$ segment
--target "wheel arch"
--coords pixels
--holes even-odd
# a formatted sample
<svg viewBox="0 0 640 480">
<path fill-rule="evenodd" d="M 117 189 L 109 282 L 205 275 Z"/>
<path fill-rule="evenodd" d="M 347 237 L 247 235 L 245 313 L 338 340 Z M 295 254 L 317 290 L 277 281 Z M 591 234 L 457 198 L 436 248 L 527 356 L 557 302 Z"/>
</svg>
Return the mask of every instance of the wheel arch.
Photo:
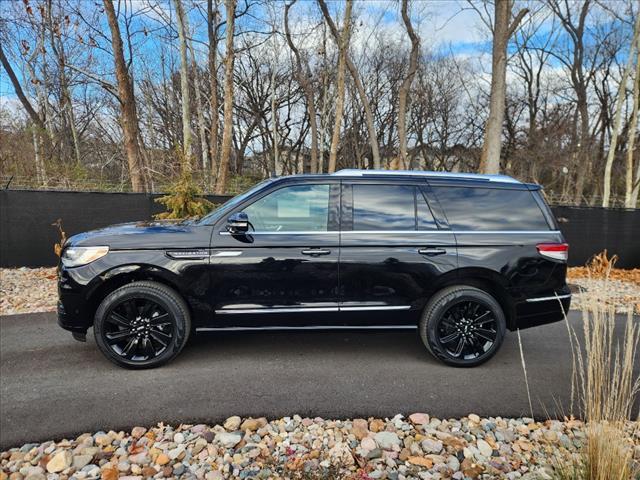
<svg viewBox="0 0 640 480">
<path fill-rule="evenodd" d="M 447 287 L 458 285 L 468 285 L 482 290 L 493 296 L 499 303 L 505 315 L 507 329 L 511 330 L 515 329 L 516 321 L 515 305 L 508 290 L 508 284 L 506 279 L 498 273 L 489 269 L 481 268 L 461 268 L 448 273 L 437 285 L 433 293 Z"/>
<path fill-rule="evenodd" d="M 180 285 L 179 277 L 175 274 L 163 268 L 151 265 L 143 264 L 130 264 L 119 266 L 105 272 L 99 276 L 99 281 L 91 287 L 87 296 L 87 302 L 90 311 L 93 315 L 100 304 L 108 294 L 127 284 L 138 281 L 154 281 L 173 289 L 182 297 L 190 311 L 189 313 L 193 316 L 193 309 L 187 296 Z"/>
</svg>

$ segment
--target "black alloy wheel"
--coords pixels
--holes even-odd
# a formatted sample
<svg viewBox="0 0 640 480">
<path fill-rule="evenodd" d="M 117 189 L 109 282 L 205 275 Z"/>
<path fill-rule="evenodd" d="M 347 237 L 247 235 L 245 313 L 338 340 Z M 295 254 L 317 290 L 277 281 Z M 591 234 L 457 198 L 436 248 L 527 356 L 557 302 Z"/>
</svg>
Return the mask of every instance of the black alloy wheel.
<svg viewBox="0 0 640 480">
<path fill-rule="evenodd" d="M 419 324 L 419 330 L 422 341 L 432 355 L 448 365 L 460 367 L 474 367 L 487 361 L 497 352 L 503 341 L 506 330 L 506 319 L 503 311 L 497 300 L 487 292 L 478 288 L 464 285 L 446 287 L 434 295 L 426 306 Z"/>
<path fill-rule="evenodd" d="M 449 308 L 441 318 L 437 328 L 438 340 L 447 353 L 453 357 L 466 360 L 471 359 L 476 359 L 487 353 L 495 343 L 498 333 L 497 328 L 497 322 L 492 312 L 487 306 L 480 302 L 466 300 L 455 304 Z"/>
<path fill-rule="evenodd" d="M 191 327 L 189 311 L 184 301 L 177 292 L 163 284 L 149 281 L 132 282 L 106 295 L 96 312 L 94 323 L 94 331 L 96 342 L 104 355 L 110 360 L 120 366 L 128 368 L 151 368 L 164 364 L 176 356 L 187 342 Z"/>
<path fill-rule="evenodd" d="M 119 355 L 129 360 L 138 361 L 148 361 L 161 355 L 168 347 L 172 340 L 174 333 L 173 322 L 166 310 L 160 304 L 148 299 L 131 298 L 113 306 L 105 318 L 105 327 L 103 332 L 106 342 L 115 354 Z"/>
</svg>

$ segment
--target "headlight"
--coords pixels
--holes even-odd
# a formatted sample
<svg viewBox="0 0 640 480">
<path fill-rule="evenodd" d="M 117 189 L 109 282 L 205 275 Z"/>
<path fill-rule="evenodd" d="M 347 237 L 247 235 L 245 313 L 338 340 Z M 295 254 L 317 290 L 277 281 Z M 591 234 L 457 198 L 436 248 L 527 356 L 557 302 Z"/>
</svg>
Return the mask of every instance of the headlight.
<svg viewBox="0 0 640 480">
<path fill-rule="evenodd" d="M 106 255 L 110 248 L 106 246 L 96 246 L 94 247 L 69 247 L 64 250 L 61 259 L 64 266 L 69 267 L 74 267 L 88 264 Z"/>
</svg>

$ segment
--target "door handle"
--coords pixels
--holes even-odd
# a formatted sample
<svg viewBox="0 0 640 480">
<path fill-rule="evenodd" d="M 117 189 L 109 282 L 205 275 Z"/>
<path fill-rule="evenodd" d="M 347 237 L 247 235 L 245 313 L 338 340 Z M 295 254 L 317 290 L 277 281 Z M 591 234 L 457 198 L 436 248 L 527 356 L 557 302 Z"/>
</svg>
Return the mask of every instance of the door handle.
<svg viewBox="0 0 640 480">
<path fill-rule="evenodd" d="M 331 250 L 327 249 L 305 249 L 300 252 L 304 255 L 314 256 L 318 256 L 327 255 L 331 253 Z"/>
<path fill-rule="evenodd" d="M 433 256 L 441 255 L 446 254 L 446 249 L 440 248 L 433 248 L 426 247 L 428 248 L 422 248 L 418 249 L 418 253 L 422 255 Z"/>
</svg>

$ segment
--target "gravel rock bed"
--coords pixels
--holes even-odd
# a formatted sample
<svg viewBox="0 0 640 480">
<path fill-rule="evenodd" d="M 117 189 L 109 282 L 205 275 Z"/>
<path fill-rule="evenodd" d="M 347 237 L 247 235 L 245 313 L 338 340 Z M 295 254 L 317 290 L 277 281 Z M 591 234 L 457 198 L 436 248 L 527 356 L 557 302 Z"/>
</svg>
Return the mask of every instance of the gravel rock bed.
<svg viewBox="0 0 640 480">
<path fill-rule="evenodd" d="M 11 269 L 5 268 L 0 270 L 0 315 L 55 311 L 57 299 L 56 278 L 56 268 L 17 268 Z M 574 294 L 571 307 L 575 309 L 582 309 L 587 303 L 597 298 L 608 304 L 616 305 L 616 310 L 620 313 L 631 311 L 640 314 L 640 285 L 631 281 L 578 278 L 572 276 L 569 281 L 577 287 Z"/>
<path fill-rule="evenodd" d="M 603 279 L 579 278 L 570 280 L 572 284 L 578 287 L 574 292 L 572 298 L 571 308 L 581 310 L 594 302 L 598 302 L 614 306 L 617 313 L 626 313 L 631 312 L 636 314 L 640 314 L 640 285 L 633 283 L 619 280 Z"/>
<path fill-rule="evenodd" d="M 440 420 L 419 412 L 405 418 L 401 414 L 389 419 L 326 420 L 319 418 L 286 417 L 269 422 L 265 419 L 230 417 L 221 425 L 181 425 L 175 428 L 161 424 L 154 428 L 134 427 L 130 433 L 112 431 L 81 435 L 75 439 L 24 445 L 1 453 L 1 480 L 87 479 L 100 477 L 107 480 L 180 477 L 213 480 L 230 478 L 249 479 L 287 478 L 296 479 L 433 479 L 549 479 L 551 459 L 560 448 L 573 452 L 584 442 L 583 424 L 578 420 L 536 422 L 531 419 L 481 418 L 473 414 L 461 419 Z M 640 439 L 636 424 L 629 423 L 629 435 L 634 444 L 636 459 L 640 459 Z"/>
<path fill-rule="evenodd" d="M 0 268 L 0 315 L 9 315 L 13 314 L 55 311 L 57 300 L 56 269 L 52 268 Z"/>
</svg>

